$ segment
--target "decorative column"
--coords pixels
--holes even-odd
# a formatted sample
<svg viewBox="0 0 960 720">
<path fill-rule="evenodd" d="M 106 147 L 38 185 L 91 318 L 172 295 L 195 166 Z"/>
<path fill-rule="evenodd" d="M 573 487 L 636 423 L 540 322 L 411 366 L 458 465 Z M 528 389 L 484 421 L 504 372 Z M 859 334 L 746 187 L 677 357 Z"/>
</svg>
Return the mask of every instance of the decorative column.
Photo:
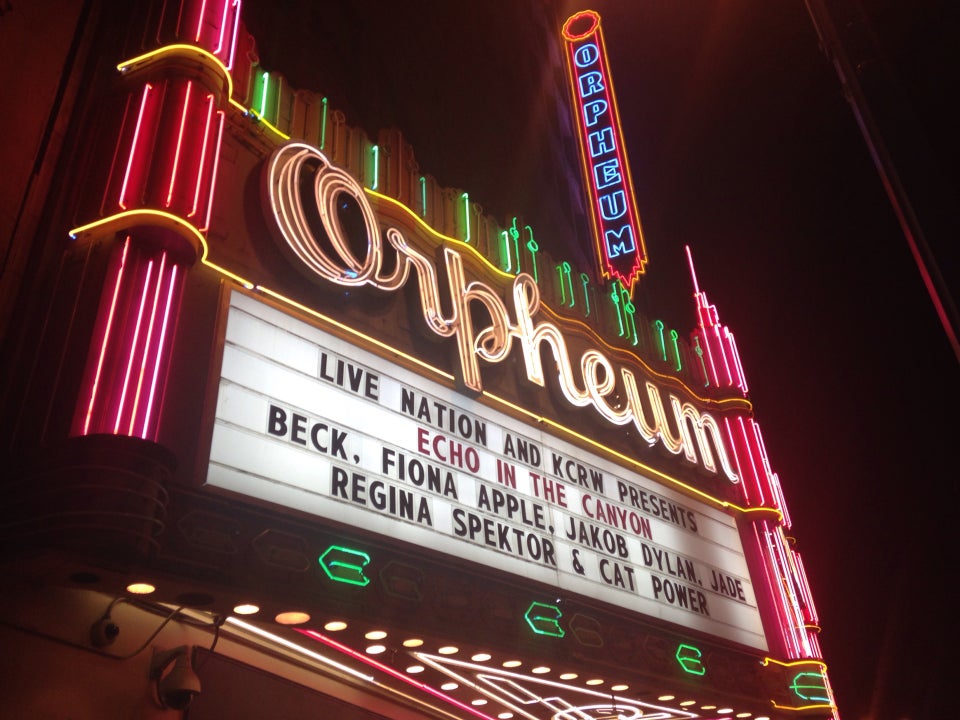
<svg viewBox="0 0 960 720">
<path fill-rule="evenodd" d="M 791 523 L 777 474 L 772 471 L 759 426 L 750 413 L 734 412 L 724 416 L 724 428 L 737 468 L 742 499 L 747 511 L 741 515 L 739 524 L 746 554 L 752 567 L 751 575 L 766 580 L 755 584 L 772 656 L 765 663 L 776 667 L 794 704 L 780 708 L 794 710 L 815 706 L 836 710 L 818 639 L 819 622 L 800 555 L 791 546 L 793 540 L 787 536 Z M 706 384 L 711 387 L 748 393 L 748 387 L 733 334 L 719 319 L 716 307 L 710 304 L 698 285 L 690 251 L 686 247 L 694 287 L 699 326 L 693 333 L 694 346 L 702 347 Z"/>
<path fill-rule="evenodd" d="M 113 236 L 115 244 L 104 285 L 71 431 L 72 435 L 112 434 L 156 440 L 185 273 L 203 254 L 212 211 L 218 163 L 232 83 L 230 75 L 239 27 L 240 0 L 184 0 L 164 5 L 158 17 L 150 17 L 144 37 L 156 41 L 156 47 L 118 66 L 129 88 L 100 209 L 101 217 L 75 230 L 73 236 L 90 240 Z"/>
</svg>

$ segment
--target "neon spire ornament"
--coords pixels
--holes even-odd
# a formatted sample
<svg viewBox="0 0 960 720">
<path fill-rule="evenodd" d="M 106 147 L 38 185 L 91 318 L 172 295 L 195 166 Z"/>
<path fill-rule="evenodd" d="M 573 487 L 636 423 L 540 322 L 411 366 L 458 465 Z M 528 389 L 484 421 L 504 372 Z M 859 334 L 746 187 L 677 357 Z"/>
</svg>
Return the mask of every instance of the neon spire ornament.
<svg viewBox="0 0 960 720">
<path fill-rule="evenodd" d="M 733 334 L 728 327 L 720 322 L 716 306 L 709 303 L 705 293 L 700 290 L 693 262 L 692 253 L 689 246 L 684 246 L 694 288 L 699 327 L 694 334 L 694 340 L 706 356 L 707 382 L 716 387 L 736 387 L 745 394 L 749 391 Z"/>
</svg>

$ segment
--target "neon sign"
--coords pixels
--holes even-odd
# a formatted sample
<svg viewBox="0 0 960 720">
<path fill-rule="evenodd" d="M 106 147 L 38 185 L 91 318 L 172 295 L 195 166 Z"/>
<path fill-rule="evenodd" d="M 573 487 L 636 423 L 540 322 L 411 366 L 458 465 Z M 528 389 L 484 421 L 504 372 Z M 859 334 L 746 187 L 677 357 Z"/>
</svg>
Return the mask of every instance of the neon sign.
<svg viewBox="0 0 960 720">
<path fill-rule="evenodd" d="M 694 646 L 686 644 L 680 644 L 677 649 L 674 657 L 686 673 L 701 676 L 705 674 L 706 669 L 702 661 L 702 651 Z"/>
<path fill-rule="evenodd" d="M 719 423 L 709 413 L 702 413 L 691 403 L 669 393 L 666 404 L 659 388 L 651 380 L 638 378 L 639 363 L 617 365 L 599 349 L 590 347 L 573 359 L 561 328 L 550 322 L 536 320 L 542 306 L 536 281 L 526 272 L 514 276 L 509 296 L 514 312 L 496 289 L 476 280 L 468 280 L 461 252 L 446 246 L 442 255 L 446 278 L 441 283 L 434 258 L 415 249 L 396 226 L 382 229 L 363 188 L 345 171 L 334 166 L 317 148 L 294 142 L 277 149 L 265 167 L 269 210 L 276 231 L 296 259 L 320 278 L 344 287 L 370 286 L 393 293 L 404 287 L 412 274 L 416 275 L 423 320 L 430 331 L 440 337 L 454 339 L 458 348 L 461 383 L 478 394 L 483 391 L 480 360 L 496 364 L 506 359 L 517 342 L 529 382 L 545 388 L 550 364 L 544 364 L 540 349 L 548 348 L 555 362 L 557 384 L 566 401 L 574 407 L 593 407 L 599 415 L 614 426 L 632 426 L 647 448 L 658 444 L 713 473 L 722 472 L 730 482 L 738 482 Z M 350 198 L 357 206 L 367 236 L 352 244 L 338 214 L 341 203 Z M 312 184 L 311 201 L 323 231 L 317 234 L 305 210 L 302 190 Z M 490 324 L 480 330 L 476 326 L 485 314 Z M 366 246 L 366 255 L 360 258 L 354 248 Z M 484 311 L 474 318 L 473 309 L 477 303 Z M 441 287 L 450 295 L 441 299 Z"/>
<path fill-rule="evenodd" d="M 336 582 L 364 586 L 369 585 L 370 579 L 364 575 L 363 569 L 370 563 L 371 558 L 367 553 L 357 550 L 331 544 L 318 559 L 319 564 L 329 578 Z"/>
<path fill-rule="evenodd" d="M 525 614 L 524 618 L 535 634 L 546 635 L 561 638 L 565 636 L 565 632 L 559 623 L 562 613 L 556 605 L 548 604 L 535 601 L 529 607 Z"/>
<path fill-rule="evenodd" d="M 206 484 L 336 523 L 555 588 L 553 596 L 517 609 L 518 628 L 554 638 L 569 630 L 588 643 L 602 642 L 593 627 L 570 617 L 553 598 L 574 594 L 714 634 L 751 647 L 767 648 L 737 524 L 728 513 L 657 485 L 652 479 L 451 389 L 447 377 L 435 380 L 258 299 L 255 295 L 231 290 L 225 322 L 220 384 L 216 399 Z M 320 547 L 318 573 L 333 582 L 370 586 L 378 578 L 396 597 L 414 598 L 421 593 L 422 573 L 412 566 L 381 566 L 350 542 Z M 710 579 L 719 576 L 741 579 L 745 597 L 731 597 L 712 588 Z"/>
<path fill-rule="evenodd" d="M 600 269 L 604 277 L 616 279 L 631 292 L 636 279 L 644 272 L 646 253 L 629 170 L 613 85 L 598 14 L 592 11 L 582 11 L 570 17 L 563 26 L 562 34 L 566 43 L 566 58 L 579 137 L 582 163 Z"/>
<path fill-rule="evenodd" d="M 801 700 L 827 703 L 831 702 L 829 690 L 827 688 L 825 675 L 821 672 L 799 672 L 792 680 L 790 688 Z"/>
</svg>

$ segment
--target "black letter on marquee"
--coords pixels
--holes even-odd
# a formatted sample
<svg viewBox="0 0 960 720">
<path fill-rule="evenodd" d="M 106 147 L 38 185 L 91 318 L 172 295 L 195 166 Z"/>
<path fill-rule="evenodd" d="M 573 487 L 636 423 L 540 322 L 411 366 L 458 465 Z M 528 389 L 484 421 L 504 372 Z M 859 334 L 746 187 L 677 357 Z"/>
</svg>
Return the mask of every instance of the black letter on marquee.
<svg viewBox="0 0 960 720">
<path fill-rule="evenodd" d="M 268 433 L 277 436 L 285 436 L 287 432 L 286 417 L 285 410 L 271 404 L 269 414 Z"/>
</svg>

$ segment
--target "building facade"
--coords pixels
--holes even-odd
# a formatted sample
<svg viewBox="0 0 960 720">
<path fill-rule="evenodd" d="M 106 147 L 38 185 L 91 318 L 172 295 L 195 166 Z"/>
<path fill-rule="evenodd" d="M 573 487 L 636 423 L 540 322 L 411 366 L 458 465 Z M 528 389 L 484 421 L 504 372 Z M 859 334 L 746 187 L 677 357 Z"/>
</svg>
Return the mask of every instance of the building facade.
<svg viewBox="0 0 960 720">
<path fill-rule="evenodd" d="M 534 2 L 515 12 L 532 30 L 525 61 L 551 79 L 543 125 L 558 168 L 548 197 L 530 201 L 556 208 L 550 245 L 523 215 L 494 217 L 469 188 L 441 186 L 398 129 L 365 130 L 318 87 L 295 87 L 282 68 L 263 65 L 241 1 L 186 0 L 129 5 L 91 0 L 13 9 L 4 53 L 25 52 L 24 101 L 3 200 L 10 231 L 3 277 L 4 450 L 12 472 L 3 513 L 5 686 L 11 717 L 186 717 L 707 718 L 829 718 L 836 714 L 817 639 L 818 623 L 777 477 L 770 468 L 732 335 L 693 278 L 698 325 L 688 333 L 648 319 L 633 300 L 627 264 L 612 274 L 593 264 L 584 235 L 616 232 L 615 256 L 641 239 L 599 222 L 618 215 L 609 161 L 590 140 L 602 108 L 587 92 L 611 81 L 592 66 L 602 51 L 598 18 L 580 14 L 572 25 Z M 575 118 L 584 118 L 584 175 L 605 180 L 580 195 Z M 319 72 L 337 87 L 350 87 L 353 57 Z"/>
</svg>

